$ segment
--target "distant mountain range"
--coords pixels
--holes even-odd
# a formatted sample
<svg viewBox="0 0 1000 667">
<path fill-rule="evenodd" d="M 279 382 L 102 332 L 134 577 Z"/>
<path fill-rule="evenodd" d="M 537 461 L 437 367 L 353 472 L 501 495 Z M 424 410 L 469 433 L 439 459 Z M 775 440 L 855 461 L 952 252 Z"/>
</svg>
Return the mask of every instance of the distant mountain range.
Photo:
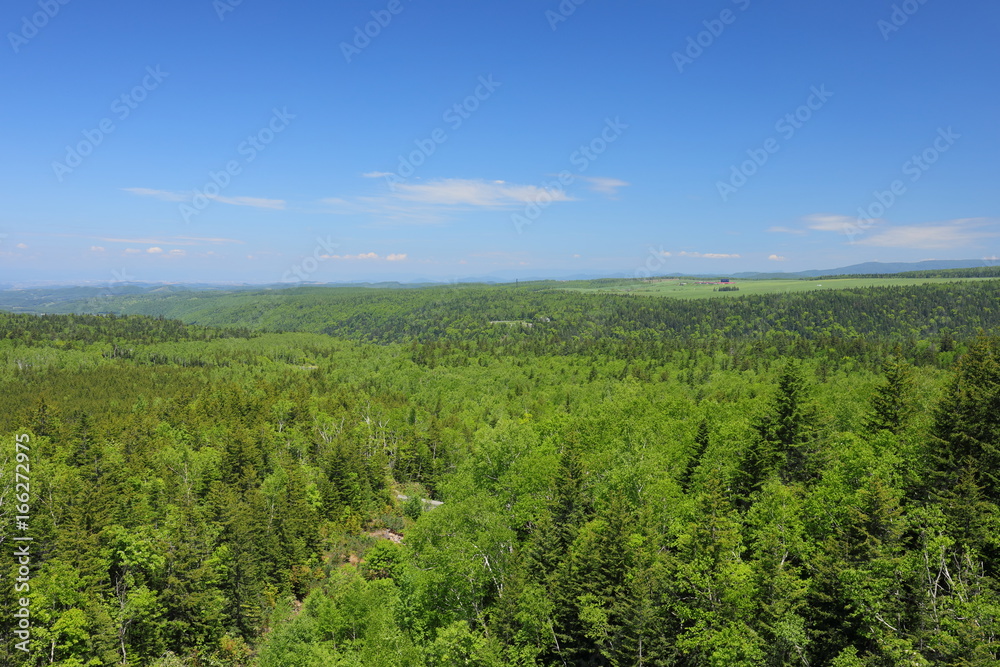
<svg viewBox="0 0 1000 667">
<path fill-rule="evenodd" d="M 979 259 L 981 260 L 930 260 L 906 263 L 902 262 L 891 263 L 869 262 L 839 268 L 824 270 L 810 270 L 787 273 L 767 273 L 753 272 L 733 274 L 734 278 L 755 279 L 784 278 L 802 278 L 841 275 L 891 274 L 914 271 L 921 271 L 974 268 L 996 266 L 1000 263 L 996 260 Z"/>
</svg>

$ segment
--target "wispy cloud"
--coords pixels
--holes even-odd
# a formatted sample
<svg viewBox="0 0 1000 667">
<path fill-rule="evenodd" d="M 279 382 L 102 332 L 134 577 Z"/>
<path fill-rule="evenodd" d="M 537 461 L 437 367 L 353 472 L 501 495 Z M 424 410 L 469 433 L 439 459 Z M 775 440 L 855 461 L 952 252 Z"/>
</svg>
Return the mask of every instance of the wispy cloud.
<svg viewBox="0 0 1000 667">
<path fill-rule="evenodd" d="M 171 237 L 169 243 L 176 245 L 195 245 L 212 244 L 216 245 L 233 244 L 244 244 L 245 241 L 234 239 L 214 237 L 199 237 L 178 236 Z"/>
<path fill-rule="evenodd" d="M 410 224 L 438 224 L 448 221 L 455 213 L 476 210 L 492 210 L 524 206 L 528 204 L 549 205 L 553 203 L 573 201 L 573 197 L 561 189 L 512 183 L 500 180 L 466 179 L 453 178 L 410 183 L 387 183 L 385 191 L 372 195 L 352 197 L 329 197 L 321 200 L 330 213 L 345 215 L 369 215 L 380 221 Z M 370 172 L 364 177 L 371 178 L 385 175 L 381 172 Z"/>
<path fill-rule="evenodd" d="M 858 219 L 850 216 L 819 214 L 805 216 L 804 220 L 809 228 L 818 231 L 843 232 L 858 229 L 859 222 Z M 865 223 L 866 227 L 875 224 L 881 223 L 881 220 L 872 220 Z"/>
<path fill-rule="evenodd" d="M 27 235 L 57 238 L 78 238 L 107 243 L 162 245 L 183 245 L 188 246 L 211 245 L 244 244 L 243 240 L 217 237 L 203 237 L 181 236 L 125 238 L 100 236 L 87 234 L 76 234 L 41 232 L 23 232 Z"/>
<path fill-rule="evenodd" d="M 742 257 L 738 254 L 716 253 L 709 253 L 693 252 L 681 251 L 676 254 L 683 257 L 718 259 L 734 259 Z"/>
<path fill-rule="evenodd" d="M 889 248 L 939 250 L 981 245 L 984 240 L 1000 237 L 1000 220 L 993 218 L 966 218 L 934 223 L 892 226 L 884 219 L 867 219 L 862 222 L 851 216 L 824 214 L 813 214 L 802 219 L 810 230 L 847 234 L 853 244 Z M 854 238 L 859 235 L 865 235 L 860 238 Z"/>
<path fill-rule="evenodd" d="M 275 210 L 284 210 L 287 204 L 286 200 L 251 197 L 227 197 L 219 195 L 202 194 L 206 199 L 225 204 Z M 140 196 L 149 197 L 172 202 L 190 202 L 197 193 L 193 192 L 178 192 L 152 189 L 148 188 L 125 188 L 121 190 Z"/>
<path fill-rule="evenodd" d="M 211 200 L 226 204 L 276 210 L 284 210 L 286 207 L 286 200 L 272 199 L 249 197 L 237 197 L 207 196 Z"/>
<path fill-rule="evenodd" d="M 169 257 L 183 257 L 187 255 L 187 251 L 179 248 L 168 249 L 163 246 L 192 246 L 244 244 L 241 240 L 222 238 L 178 236 L 174 237 L 150 237 L 128 238 L 96 237 L 66 234 L 49 234 L 52 236 L 82 238 L 97 240 L 104 243 L 114 243 L 128 245 L 121 252 L 128 255 L 141 254 Z M 89 250 L 95 253 L 107 253 L 107 248 L 102 245 L 90 245 Z M 198 256 L 211 255 L 215 252 L 209 251 Z M 144 248 L 133 247 L 137 245 L 148 246 Z"/>
<path fill-rule="evenodd" d="M 985 218 L 969 218 L 949 221 L 935 224 L 900 226 L 886 228 L 871 236 L 857 240 L 855 244 L 879 247 L 911 249 L 950 249 L 971 246 L 978 246 L 988 239 L 1000 237 L 1000 220 Z"/>
<path fill-rule="evenodd" d="M 322 260 L 345 260 L 349 261 L 366 260 L 375 260 L 395 262 L 400 261 L 405 261 L 408 256 L 404 253 L 392 253 L 383 257 L 374 252 L 369 252 L 351 255 L 347 254 L 342 255 L 336 254 L 331 255 L 327 254 L 318 256 Z"/>
<path fill-rule="evenodd" d="M 178 202 L 189 201 L 192 195 L 190 193 L 176 192 L 144 188 L 122 188 L 122 190 L 140 196 L 151 197 L 165 201 Z"/>
<path fill-rule="evenodd" d="M 442 206 L 465 206 L 495 208 L 544 201 L 551 202 L 573 200 L 564 191 L 544 188 L 538 186 L 512 184 L 501 180 L 491 181 L 464 179 L 442 179 L 425 183 L 396 185 L 396 198 L 423 204 Z"/>
<path fill-rule="evenodd" d="M 620 179 L 605 177 L 594 177 L 578 176 L 579 179 L 587 183 L 590 190 L 613 198 L 621 188 L 626 187 L 631 184 Z"/>
<path fill-rule="evenodd" d="M 772 226 L 765 231 L 772 233 L 784 233 L 798 235 L 803 235 L 807 233 L 806 230 L 801 229 L 797 228 L 792 228 L 781 226 Z"/>
<path fill-rule="evenodd" d="M 780 256 L 776 254 L 771 254 L 768 258 L 769 261 L 777 261 L 782 262 L 787 260 L 787 258 L 783 256 Z"/>
<path fill-rule="evenodd" d="M 196 237 L 179 236 L 175 237 L 118 238 L 106 237 L 85 237 L 108 243 L 137 244 L 146 244 L 154 246 L 172 245 L 191 246 L 212 245 L 245 244 L 242 240 L 222 238 L 208 238 Z"/>
</svg>

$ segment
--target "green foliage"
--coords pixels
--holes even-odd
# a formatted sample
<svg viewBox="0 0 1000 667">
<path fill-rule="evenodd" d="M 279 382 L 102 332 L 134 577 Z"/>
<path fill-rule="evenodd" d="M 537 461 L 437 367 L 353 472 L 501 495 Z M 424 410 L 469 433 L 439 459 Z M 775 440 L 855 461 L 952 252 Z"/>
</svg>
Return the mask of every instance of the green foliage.
<svg viewBox="0 0 1000 667">
<path fill-rule="evenodd" d="M 204 325 L 271 331 L 305 331 L 375 342 L 420 342 L 413 350 L 414 361 L 430 368 L 453 356 L 465 359 L 499 351 L 544 354 L 611 354 L 625 358 L 652 358 L 668 349 L 710 342 L 721 350 L 735 346 L 755 355 L 773 342 L 789 348 L 782 352 L 806 355 L 835 346 L 842 355 L 857 356 L 871 346 L 903 341 L 908 349 L 918 340 L 967 338 L 982 330 L 1000 326 L 1000 310 L 996 306 L 996 280 L 971 281 L 733 297 L 716 300 L 671 299 L 568 291 L 562 282 L 545 282 L 489 286 L 472 284 L 403 289 L 360 287 L 305 287 L 271 290 L 130 293 L 98 299 L 61 300 L 45 295 L 52 312 L 111 312 L 171 318 Z M 760 341 L 764 348 L 746 345 Z M 928 354 L 920 363 L 934 361 Z M 515 321 L 529 326 L 510 326 Z"/>
<path fill-rule="evenodd" d="M 936 410 L 928 453 L 932 492 L 946 495 L 965 478 L 965 484 L 981 484 L 984 495 L 992 502 L 1000 502 L 1000 343 L 995 339 L 980 338 L 958 364 L 956 375 L 947 387 L 945 398 Z"/>
<path fill-rule="evenodd" d="M 904 361 L 894 357 L 887 360 L 883 366 L 884 380 L 873 395 L 871 409 L 865 420 L 865 427 L 872 432 L 886 430 L 898 436 L 907 424 L 912 413 L 912 368 Z"/>
<path fill-rule="evenodd" d="M 426 665 L 430 667 L 449 667 L 456 666 L 485 667 L 498 666 L 503 664 L 493 652 L 487 640 L 482 636 L 472 632 L 465 621 L 457 621 L 450 625 L 442 628 L 438 632 L 433 643 L 428 647 Z"/>
<path fill-rule="evenodd" d="M 424 510 L 424 499 L 417 495 L 411 495 L 405 502 L 402 510 L 404 515 L 413 521 L 417 521 Z"/>
<path fill-rule="evenodd" d="M 360 569 L 365 578 L 372 580 L 389 578 L 397 580 L 403 575 L 404 559 L 401 548 L 393 542 L 387 541 L 379 541 L 370 549 L 366 552 L 364 561 Z"/>
<path fill-rule="evenodd" d="M 311 333 L 247 334 L 146 317 L 0 316 L 0 433 L 8 448 L 0 454 L 0 543 L 11 545 L 12 435 L 31 435 L 33 653 L 26 657 L 13 650 L 10 617 L 3 621 L 0 665 L 294 665 L 988 665 L 1000 660 L 1000 420 L 1000 343 L 988 336 L 969 342 L 962 329 L 994 316 L 979 286 L 812 296 L 809 313 L 790 312 L 792 301 L 741 300 L 731 313 L 629 298 L 549 293 L 539 285 L 516 288 L 464 287 L 406 291 L 345 290 L 296 290 L 246 320 L 252 299 L 234 293 L 219 317 L 259 327 L 266 318 L 308 329 L 322 320 L 338 334 L 380 341 L 375 344 Z M 888 319 L 889 300 L 902 294 L 899 311 L 937 312 L 940 300 L 962 299 L 929 328 L 911 328 L 911 315 Z M 128 296 L 139 304 L 208 308 L 220 295 Z M 531 328 L 482 324 L 491 320 L 529 321 Z M 933 336 L 896 350 L 895 341 L 926 334 Z M 855 338 L 847 325 L 863 327 L 874 339 Z M 8 587 L 0 598 L 10 608 L 15 592 Z M 16 565 L 5 547 L 3 573 Z"/>
<path fill-rule="evenodd" d="M 258 664 L 262 667 L 325 667 L 329 665 L 343 665 L 404 667 L 424 664 L 420 649 L 414 645 L 400 626 L 401 601 L 399 591 L 390 579 L 368 581 L 354 573 L 342 571 L 331 577 L 322 589 L 317 589 L 305 600 L 301 610 L 276 628 L 260 652 Z"/>
<path fill-rule="evenodd" d="M 775 475 L 785 483 L 804 482 L 814 477 L 818 463 L 815 445 L 816 435 L 815 412 L 807 394 L 807 383 L 797 363 L 789 362 L 779 376 L 777 390 L 771 405 L 754 423 L 755 437 L 744 455 L 740 473 L 740 487 L 741 502 L 745 502 L 753 492 L 759 490 L 769 478 Z"/>
</svg>

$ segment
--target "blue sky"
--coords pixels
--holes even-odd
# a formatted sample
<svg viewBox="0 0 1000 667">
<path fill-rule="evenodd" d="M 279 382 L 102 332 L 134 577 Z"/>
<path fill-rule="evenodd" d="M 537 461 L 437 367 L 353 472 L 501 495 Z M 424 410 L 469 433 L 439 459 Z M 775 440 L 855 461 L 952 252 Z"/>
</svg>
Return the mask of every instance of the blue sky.
<svg viewBox="0 0 1000 667">
<path fill-rule="evenodd" d="M 493 3 L 444 0 L 359 0 L 335 3 L 250 0 L 107 1 L 9 0 L 1 9 L 0 83 L 4 92 L 0 171 L 0 282 L 230 281 L 255 283 L 625 273 L 789 271 L 863 263 L 995 256 L 1000 225 L 997 185 L 1000 5 L 972 0 L 843 1 L 835 3 L 747 0 L 666 3 L 589 0 L 511 0 Z"/>
</svg>

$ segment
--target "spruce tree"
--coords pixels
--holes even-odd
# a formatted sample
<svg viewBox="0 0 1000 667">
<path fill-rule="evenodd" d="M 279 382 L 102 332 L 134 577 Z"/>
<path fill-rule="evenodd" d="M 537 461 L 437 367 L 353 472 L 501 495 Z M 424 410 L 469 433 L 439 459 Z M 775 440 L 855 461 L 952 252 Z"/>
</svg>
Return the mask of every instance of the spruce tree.
<svg viewBox="0 0 1000 667">
<path fill-rule="evenodd" d="M 882 429 L 898 435 L 907 423 L 912 412 L 909 402 L 909 396 L 912 386 L 912 369 L 909 364 L 897 357 L 892 357 L 883 364 L 882 369 L 884 377 L 871 400 L 871 407 L 864 421 L 865 429 L 874 434 Z"/>
<path fill-rule="evenodd" d="M 746 503 L 750 495 L 757 491 L 775 473 L 785 483 L 803 482 L 811 478 L 815 472 L 815 412 L 808 400 L 807 386 L 798 363 L 790 360 L 786 365 L 779 379 L 776 394 L 767 412 L 754 423 L 755 437 L 741 463 L 737 487 L 740 495 L 739 502 Z"/>
<path fill-rule="evenodd" d="M 689 491 L 695 470 L 700 465 L 709 445 L 710 439 L 708 423 L 705 418 L 699 424 L 695 439 L 695 450 L 681 475 L 680 481 L 685 490 Z"/>
<path fill-rule="evenodd" d="M 945 396 L 936 409 L 929 445 L 926 452 L 927 482 L 931 496 L 936 497 L 948 496 L 960 480 L 971 472 L 981 487 L 985 498 L 994 503 L 1000 502 L 1000 339 L 983 337 L 977 340 L 959 362 L 955 376 L 949 384 Z"/>
<path fill-rule="evenodd" d="M 948 535 L 956 542 L 957 553 L 975 563 L 980 563 L 987 577 L 1000 573 L 1000 532 L 1000 407 L 1000 339 L 980 337 L 962 358 L 942 400 L 937 407 L 925 457 L 924 499 L 940 507 L 946 518 Z"/>
</svg>

